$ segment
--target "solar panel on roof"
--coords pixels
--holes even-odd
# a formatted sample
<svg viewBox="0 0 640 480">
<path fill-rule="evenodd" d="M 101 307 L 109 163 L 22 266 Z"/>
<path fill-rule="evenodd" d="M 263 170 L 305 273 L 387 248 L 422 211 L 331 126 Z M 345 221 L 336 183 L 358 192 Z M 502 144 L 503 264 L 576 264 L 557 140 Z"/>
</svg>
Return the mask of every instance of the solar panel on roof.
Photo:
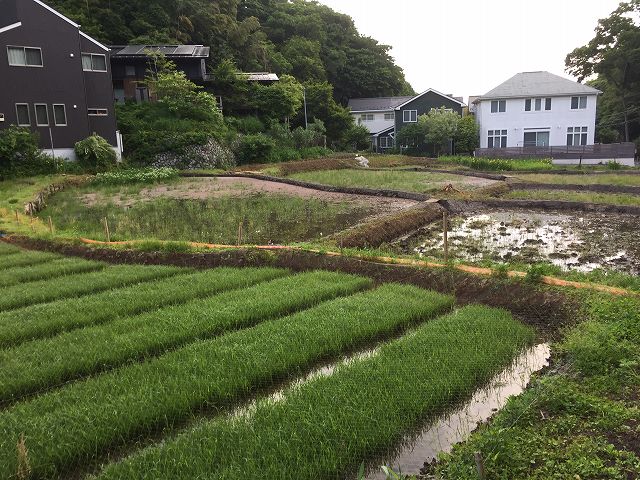
<svg viewBox="0 0 640 480">
<path fill-rule="evenodd" d="M 192 45 L 181 45 L 183 46 L 178 46 L 175 50 L 174 54 L 179 55 L 192 55 L 195 49 L 196 48 Z"/>
</svg>

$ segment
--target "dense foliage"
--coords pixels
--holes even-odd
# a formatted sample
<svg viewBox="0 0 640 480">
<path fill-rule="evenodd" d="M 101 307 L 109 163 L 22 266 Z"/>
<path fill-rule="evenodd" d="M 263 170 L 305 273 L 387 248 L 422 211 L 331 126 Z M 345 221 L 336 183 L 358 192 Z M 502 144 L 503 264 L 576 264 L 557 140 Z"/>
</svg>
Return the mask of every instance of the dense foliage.
<svg viewBox="0 0 640 480">
<path fill-rule="evenodd" d="M 27 129 L 14 126 L 11 126 L 4 130 L 0 131 L 0 179 L 30 175 L 56 173 L 60 163 L 50 156 L 42 154 L 38 144 L 38 135 Z"/>
<path fill-rule="evenodd" d="M 102 137 L 96 134 L 94 134 L 89 137 L 76 143 L 74 149 L 79 165 L 87 171 L 96 172 L 101 172 L 108 171 L 116 165 L 117 159 L 116 153 L 108 142 Z"/>
<path fill-rule="evenodd" d="M 636 141 L 640 140 L 640 24 L 638 20 L 640 12 L 640 0 L 621 2 L 619 6 L 609 17 L 599 20 L 594 38 L 586 45 L 575 49 L 566 58 L 567 71 L 582 80 L 597 76 L 590 84 L 604 92 L 598 104 L 597 133 L 601 142 Z"/>
<path fill-rule="evenodd" d="M 111 185 L 118 185 L 136 183 L 147 183 L 162 182 L 177 178 L 179 172 L 174 169 L 166 167 L 152 168 L 131 169 L 99 173 L 93 178 L 93 183 Z"/>
<path fill-rule="evenodd" d="M 175 2 L 164 0 L 52 0 L 47 2 L 82 25 L 85 32 L 108 44 L 147 43 L 195 43 L 211 46 L 213 65 L 218 65 L 225 60 L 231 60 L 244 71 L 271 71 L 295 76 L 299 81 L 328 82 L 335 88 L 335 98 L 343 102 L 352 97 L 399 95 L 413 92 L 402 72 L 389 54 L 390 47 L 379 44 L 376 40 L 359 34 L 351 18 L 316 2 L 301 0 L 183 0 Z"/>
</svg>

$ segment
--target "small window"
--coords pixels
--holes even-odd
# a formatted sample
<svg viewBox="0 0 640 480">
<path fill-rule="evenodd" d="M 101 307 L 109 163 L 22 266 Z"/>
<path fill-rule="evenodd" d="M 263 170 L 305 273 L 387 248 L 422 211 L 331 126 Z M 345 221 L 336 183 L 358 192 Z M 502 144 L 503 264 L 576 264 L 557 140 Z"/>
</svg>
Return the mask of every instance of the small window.
<svg viewBox="0 0 640 480">
<path fill-rule="evenodd" d="M 84 71 L 107 72 L 106 56 L 102 54 L 98 54 L 82 53 L 82 66 Z"/>
<path fill-rule="evenodd" d="M 491 102 L 491 113 L 502 113 L 506 112 L 506 100 L 495 100 Z"/>
<path fill-rule="evenodd" d="M 67 126 L 66 109 L 64 104 L 53 104 L 54 124 L 57 126 Z"/>
<path fill-rule="evenodd" d="M 403 122 L 406 123 L 413 123 L 417 122 L 417 110 L 404 110 L 403 113 Z"/>
<path fill-rule="evenodd" d="M 108 114 L 108 110 L 106 109 L 90 108 L 92 109 L 88 109 L 88 115 L 91 116 L 107 116 Z"/>
<path fill-rule="evenodd" d="M 551 109 L 552 99 L 550 98 L 546 98 L 545 101 L 545 111 L 550 111 Z"/>
<path fill-rule="evenodd" d="M 532 107 L 532 99 L 526 99 L 525 102 L 525 111 L 531 111 Z"/>
<path fill-rule="evenodd" d="M 18 47 L 11 46 L 7 47 L 9 66 L 21 66 L 42 67 L 43 65 L 41 49 L 36 47 Z"/>
<path fill-rule="evenodd" d="M 587 107 L 587 97 L 585 96 L 577 96 L 571 98 L 571 109 L 575 110 L 578 109 L 586 109 Z"/>
<path fill-rule="evenodd" d="M 380 137 L 379 140 L 379 144 L 380 148 L 392 148 L 393 146 L 393 139 L 389 137 L 385 136 L 386 137 Z"/>
<path fill-rule="evenodd" d="M 29 106 L 28 104 L 16 104 L 16 110 L 17 122 L 18 126 L 30 126 L 31 124 Z"/>
<path fill-rule="evenodd" d="M 125 76 L 130 77 L 135 77 L 136 75 L 136 69 L 134 65 L 126 65 L 125 68 Z"/>
<path fill-rule="evenodd" d="M 488 148 L 507 148 L 507 130 L 488 130 Z"/>
<path fill-rule="evenodd" d="M 48 109 L 46 104 L 34 104 L 36 119 L 36 126 L 49 126 L 49 122 Z"/>
<path fill-rule="evenodd" d="M 385 113 L 384 116 L 384 120 L 394 120 L 395 118 L 395 117 L 394 113 Z"/>
<path fill-rule="evenodd" d="M 535 111 L 541 111 L 542 107 L 542 99 L 540 98 L 536 98 L 535 101 Z"/>
<path fill-rule="evenodd" d="M 568 127 L 567 132 L 567 146 L 583 146 L 587 145 L 587 139 L 588 127 Z"/>
</svg>

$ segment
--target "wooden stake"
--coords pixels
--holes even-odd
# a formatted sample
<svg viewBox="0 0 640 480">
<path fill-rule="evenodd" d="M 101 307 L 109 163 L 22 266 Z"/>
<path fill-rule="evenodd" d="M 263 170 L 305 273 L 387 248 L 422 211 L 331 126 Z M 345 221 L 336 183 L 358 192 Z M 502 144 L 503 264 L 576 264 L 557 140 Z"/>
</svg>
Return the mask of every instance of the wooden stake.
<svg viewBox="0 0 640 480">
<path fill-rule="evenodd" d="M 110 239 L 110 233 L 109 228 L 108 221 L 107 217 L 104 217 L 104 226 L 106 241 L 108 242 L 112 241 Z"/>
<path fill-rule="evenodd" d="M 242 243 L 243 229 L 242 222 L 239 223 L 238 231 L 237 242 L 237 246 L 240 246 Z"/>
<path fill-rule="evenodd" d="M 480 451 L 476 451 L 475 453 L 474 451 L 474 457 L 476 465 L 476 466 L 480 480 L 486 480 L 486 474 L 483 460 L 482 455 Z"/>
<path fill-rule="evenodd" d="M 15 212 L 16 223 L 19 225 L 20 223 L 18 209 L 16 209 Z"/>
<path fill-rule="evenodd" d="M 443 212 L 443 235 L 444 255 L 444 259 L 446 263 L 448 260 L 448 234 L 447 215 L 447 211 Z"/>
<path fill-rule="evenodd" d="M 33 233 L 34 231 L 35 233 L 35 229 L 33 225 L 33 216 L 30 216 L 30 227 Z"/>
<path fill-rule="evenodd" d="M 52 219 L 49 215 L 48 220 L 49 230 L 51 235 L 53 235 L 54 231 L 52 220 Z"/>
</svg>

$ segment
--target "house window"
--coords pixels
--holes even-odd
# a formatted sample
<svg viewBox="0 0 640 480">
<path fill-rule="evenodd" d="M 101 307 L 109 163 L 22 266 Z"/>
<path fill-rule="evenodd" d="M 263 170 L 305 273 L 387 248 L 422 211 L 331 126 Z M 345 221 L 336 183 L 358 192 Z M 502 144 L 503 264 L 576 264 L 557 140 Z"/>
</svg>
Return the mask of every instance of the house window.
<svg viewBox="0 0 640 480">
<path fill-rule="evenodd" d="M 536 132 L 525 132 L 523 145 L 526 147 L 544 147 L 549 146 L 550 132 L 548 131 L 540 131 Z"/>
<path fill-rule="evenodd" d="M 36 119 L 36 126 L 49 126 L 49 122 L 48 109 L 46 104 L 34 104 Z"/>
<path fill-rule="evenodd" d="M 502 113 L 506 112 L 506 100 L 493 100 L 495 101 L 491 101 L 491 113 Z"/>
<path fill-rule="evenodd" d="M 550 111 L 551 109 L 552 99 L 550 98 L 546 98 L 545 101 L 545 111 Z"/>
<path fill-rule="evenodd" d="M 588 127 L 568 127 L 567 132 L 567 146 L 583 146 L 587 145 L 587 137 Z"/>
<path fill-rule="evenodd" d="M 89 109 L 88 110 L 88 115 L 91 116 L 107 116 L 108 114 L 108 110 L 106 109 L 95 108 L 91 108 Z"/>
<path fill-rule="evenodd" d="M 7 46 L 9 66 L 20 66 L 41 67 L 43 66 L 42 53 L 41 48 L 31 47 L 25 47 Z"/>
<path fill-rule="evenodd" d="M 403 122 L 406 123 L 413 123 L 417 122 L 417 110 L 404 110 L 403 113 Z"/>
<path fill-rule="evenodd" d="M 29 106 L 28 104 L 16 104 L 16 110 L 17 122 L 18 126 L 30 126 L 31 124 Z"/>
<path fill-rule="evenodd" d="M 54 124 L 57 126 L 66 126 L 67 124 L 66 112 L 66 108 L 64 104 L 54 104 L 53 107 Z"/>
<path fill-rule="evenodd" d="M 488 148 L 507 148 L 507 130 L 488 130 Z"/>
<path fill-rule="evenodd" d="M 107 72 L 106 56 L 103 54 L 98 54 L 82 53 L 82 66 L 84 71 Z"/>
<path fill-rule="evenodd" d="M 395 118 L 395 117 L 394 113 L 385 113 L 384 116 L 384 120 L 394 120 Z"/>
<path fill-rule="evenodd" d="M 587 97 L 585 96 L 574 96 L 576 97 L 571 97 L 571 109 L 573 110 L 582 109 L 586 109 L 587 107 Z"/>
<path fill-rule="evenodd" d="M 361 114 L 360 118 L 362 122 L 373 121 L 375 117 L 374 114 Z"/>
<path fill-rule="evenodd" d="M 125 68 L 125 76 L 128 77 L 135 77 L 136 75 L 136 69 L 134 65 L 126 65 Z"/>
<path fill-rule="evenodd" d="M 393 146 L 393 138 L 385 136 L 386 137 L 380 137 L 379 140 L 379 144 L 380 148 L 392 148 Z"/>
<path fill-rule="evenodd" d="M 529 112 L 533 110 L 537 111 L 541 111 L 543 106 L 543 100 L 544 102 L 544 110 L 551 110 L 551 98 L 536 98 L 534 99 L 530 98 L 525 100 L 525 111 Z"/>
</svg>

